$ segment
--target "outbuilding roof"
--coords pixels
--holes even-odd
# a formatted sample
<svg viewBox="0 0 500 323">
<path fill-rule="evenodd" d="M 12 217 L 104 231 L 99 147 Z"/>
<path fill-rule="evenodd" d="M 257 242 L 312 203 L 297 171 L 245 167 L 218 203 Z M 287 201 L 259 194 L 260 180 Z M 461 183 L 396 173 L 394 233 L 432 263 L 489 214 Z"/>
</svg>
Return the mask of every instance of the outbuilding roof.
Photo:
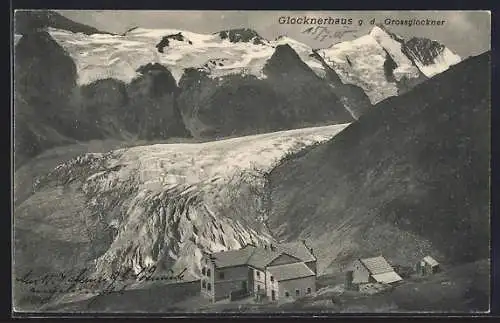
<svg viewBox="0 0 500 323">
<path fill-rule="evenodd" d="M 396 272 L 392 271 L 388 272 L 387 272 L 380 274 L 376 274 L 372 275 L 373 279 L 378 282 L 388 284 L 396 282 L 403 280 L 402 279 Z"/>
<path fill-rule="evenodd" d="M 297 262 L 293 263 L 275 266 L 270 267 L 267 269 L 274 278 L 275 280 L 280 281 L 295 279 L 303 278 L 313 276 L 316 274 L 303 262 Z"/>
<path fill-rule="evenodd" d="M 384 257 L 380 256 L 376 257 L 369 258 L 361 259 L 360 260 L 361 262 L 367 269 L 372 275 L 380 274 L 388 272 L 395 271 L 394 270 Z"/>
<path fill-rule="evenodd" d="M 430 256 L 427 256 L 422 259 L 431 266 L 433 267 L 439 265 L 439 264 L 435 259 Z"/>
</svg>

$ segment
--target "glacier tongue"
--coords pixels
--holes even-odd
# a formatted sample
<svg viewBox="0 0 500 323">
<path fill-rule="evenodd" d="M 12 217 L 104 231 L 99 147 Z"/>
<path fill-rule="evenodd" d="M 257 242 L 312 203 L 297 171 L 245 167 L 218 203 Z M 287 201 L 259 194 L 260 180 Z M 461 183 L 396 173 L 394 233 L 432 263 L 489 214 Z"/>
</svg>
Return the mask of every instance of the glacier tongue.
<svg viewBox="0 0 500 323">
<path fill-rule="evenodd" d="M 187 268 L 187 276 L 198 277 L 201 252 L 212 252 L 239 248 L 247 243 L 260 244 L 273 241 L 265 224 L 267 212 L 266 174 L 287 154 L 299 151 L 307 146 L 330 139 L 348 125 L 347 124 L 329 126 L 291 130 L 196 144 L 161 144 L 123 149 L 104 154 L 86 154 L 58 166 L 38 183 L 36 190 L 43 190 L 47 184 L 54 181 L 60 185 L 79 182 L 87 200 L 87 207 L 93 215 L 89 221 L 96 221 L 114 230 L 112 242 L 96 262 L 97 274 L 108 275 L 115 271 L 123 272 L 131 269 L 137 273 L 154 265 L 159 272 L 171 269 L 177 272 Z"/>
</svg>

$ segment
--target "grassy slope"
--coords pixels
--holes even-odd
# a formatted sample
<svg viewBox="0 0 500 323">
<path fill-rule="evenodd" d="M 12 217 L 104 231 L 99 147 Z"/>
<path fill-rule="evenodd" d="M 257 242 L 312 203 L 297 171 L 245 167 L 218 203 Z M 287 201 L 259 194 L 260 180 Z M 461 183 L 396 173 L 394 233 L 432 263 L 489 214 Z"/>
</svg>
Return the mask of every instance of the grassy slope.
<svg viewBox="0 0 500 323">
<path fill-rule="evenodd" d="M 269 226 L 280 238 L 293 240 L 300 238 L 313 239 L 321 273 L 340 270 L 354 258 L 383 253 L 393 263 L 412 266 L 419 257 L 429 253 L 446 263 L 462 263 L 487 257 L 489 253 L 489 99 L 490 95 L 489 72 L 489 54 L 467 60 L 416 88 L 410 93 L 384 101 L 329 142 L 314 149 L 307 154 L 285 162 L 271 173 L 272 206 Z"/>
</svg>

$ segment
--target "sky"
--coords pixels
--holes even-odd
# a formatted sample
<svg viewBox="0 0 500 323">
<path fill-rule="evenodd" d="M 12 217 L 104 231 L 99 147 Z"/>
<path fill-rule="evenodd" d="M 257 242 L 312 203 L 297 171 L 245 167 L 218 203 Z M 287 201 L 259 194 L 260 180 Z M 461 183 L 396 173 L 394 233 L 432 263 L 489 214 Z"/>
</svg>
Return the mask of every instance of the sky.
<svg viewBox="0 0 500 323">
<path fill-rule="evenodd" d="M 278 36 L 285 35 L 309 45 L 314 48 L 322 48 L 329 47 L 334 43 L 359 37 L 368 33 L 374 27 L 369 23 L 374 18 L 376 23 L 382 23 L 388 30 L 406 38 L 415 37 L 423 37 L 435 40 L 445 45 L 463 58 L 480 54 L 491 49 L 491 14 L 487 11 L 157 11 L 135 10 L 80 10 L 76 11 L 56 10 L 61 14 L 75 21 L 95 27 L 101 30 L 116 33 L 120 33 L 132 27 L 178 29 L 201 33 L 211 33 L 226 29 L 239 28 L 251 28 L 267 39 L 274 39 Z M 321 40 L 321 35 L 303 32 L 308 28 L 317 26 L 313 24 L 286 24 L 280 23 L 280 17 L 298 17 L 321 18 L 353 18 L 353 24 L 349 26 L 333 25 L 320 25 L 328 30 L 321 31 L 331 36 Z M 428 19 L 444 21 L 441 26 L 416 26 L 384 24 L 386 18 L 393 19 Z M 359 19 L 363 19 L 363 25 L 358 25 Z"/>
</svg>

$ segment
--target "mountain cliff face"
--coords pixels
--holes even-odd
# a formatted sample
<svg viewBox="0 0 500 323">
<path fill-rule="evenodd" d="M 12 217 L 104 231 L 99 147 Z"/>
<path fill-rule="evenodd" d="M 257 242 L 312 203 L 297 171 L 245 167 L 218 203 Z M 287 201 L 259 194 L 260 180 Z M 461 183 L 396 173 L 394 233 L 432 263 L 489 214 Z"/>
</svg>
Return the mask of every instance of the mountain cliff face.
<svg viewBox="0 0 500 323">
<path fill-rule="evenodd" d="M 489 116 L 490 103 L 489 52 L 463 62 L 403 95 L 383 101 L 330 141 L 283 163 L 270 173 L 271 208 L 268 225 L 277 238 L 294 240 L 302 238 L 315 240 L 314 247 L 318 256 L 320 273 L 340 270 L 354 258 L 383 253 L 397 264 L 412 266 L 415 259 L 430 253 L 446 264 L 455 264 L 487 258 L 489 254 Z"/>
<path fill-rule="evenodd" d="M 251 42 L 256 45 L 264 44 L 265 40 L 255 31 L 251 29 L 245 28 L 238 29 L 234 29 L 222 31 L 218 33 L 219 37 L 222 39 L 228 39 L 231 43 L 244 42 Z"/>
<path fill-rule="evenodd" d="M 408 57 L 410 57 L 426 77 L 431 77 L 446 70 L 451 66 L 460 62 L 461 58 L 443 45 L 435 41 L 424 38 L 413 37 L 405 43 L 404 41 L 403 49 Z"/>
<path fill-rule="evenodd" d="M 272 55 L 262 68 L 262 73 L 267 77 L 259 78 L 254 75 L 233 75 L 221 76 L 215 79 L 207 71 L 191 69 L 185 71 L 179 83 L 180 88 L 179 107 L 187 127 L 194 136 L 224 136 L 236 134 L 248 134 L 295 128 L 307 125 L 334 123 L 345 123 L 353 120 L 352 116 L 344 107 L 330 87 L 307 66 L 289 45 L 278 45 Z"/>
<path fill-rule="evenodd" d="M 83 140 L 113 138 L 126 140 L 132 138 L 149 140 L 191 136 L 184 126 L 177 104 L 178 89 L 175 81 L 168 69 L 158 64 L 146 64 L 137 68 L 137 75 L 128 84 L 113 78 L 98 78 L 90 83 L 78 85 L 79 78 L 74 60 L 46 31 L 36 31 L 24 35 L 20 38 L 15 48 L 15 99 L 16 131 L 15 146 L 17 167 L 30 157 L 36 155 L 46 149 L 60 144 Z"/>
<path fill-rule="evenodd" d="M 74 125 L 74 121 L 78 119 L 78 111 L 68 104 L 72 95 L 72 91 L 76 84 L 76 67 L 70 56 L 45 32 L 37 32 L 24 35 L 18 42 L 15 49 L 14 70 L 14 76 L 15 135 L 16 164 L 23 161 L 29 156 L 33 156 L 39 153 L 44 149 L 66 142 L 71 142 L 71 129 Z"/>
<path fill-rule="evenodd" d="M 372 106 L 369 98 L 361 88 L 355 85 L 349 84 L 344 84 L 339 76 L 332 67 L 331 68 L 325 60 L 316 50 L 310 55 L 320 62 L 325 70 L 325 79 L 327 80 L 329 85 L 342 103 L 347 111 L 349 111 L 354 119 L 359 119 L 360 116 L 369 110 Z"/>
<path fill-rule="evenodd" d="M 98 274 L 107 275 L 111 272 L 133 270 L 137 272 L 154 265 L 160 273 L 172 268 L 175 272 L 187 267 L 186 277 L 198 276 L 202 251 L 212 252 L 238 248 L 247 243 L 261 244 L 271 242 L 272 238 L 265 225 L 268 203 L 264 188 L 267 180 L 267 174 L 279 160 L 304 148 L 332 138 L 348 125 L 300 129 L 196 144 L 167 144 L 143 146 L 117 150 L 102 154 L 85 154 L 60 164 L 49 172 L 36 178 L 33 188 L 33 193 L 18 202 L 15 212 L 15 248 L 16 270 L 64 270 L 88 266 L 95 269 Z"/>
</svg>

